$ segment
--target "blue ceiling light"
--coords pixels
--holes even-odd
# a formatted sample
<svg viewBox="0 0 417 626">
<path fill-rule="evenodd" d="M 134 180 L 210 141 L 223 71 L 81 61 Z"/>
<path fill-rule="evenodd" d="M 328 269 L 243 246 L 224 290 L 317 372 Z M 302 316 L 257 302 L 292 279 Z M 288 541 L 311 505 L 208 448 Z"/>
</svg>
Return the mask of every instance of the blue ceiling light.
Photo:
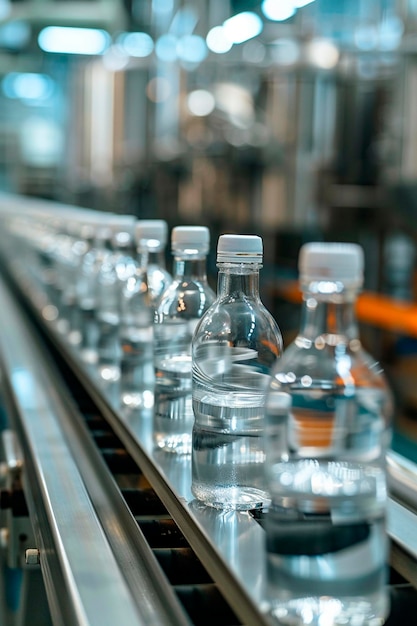
<svg viewBox="0 0 417 626">
<path fill-rule="evenodd" d="M 266 18 L 272 21 L 284 21 L 290 18 L 294 15 L 296 11 L 295 0 L 263 0 L 261 7 L 262 7 L 262 11 Z"/>
<path fill-rule="evenodd" d="M 226 20 L 223 24 L 224 33 L 226 38 L 233 44 L 239 44 L 255 37 L 261 33 L 263 29 L 263 23 L 261 18 L 255 13 L 247 11 L 237 14 Z"/>
<path fill-rule="evenodd" d="M 29 23 L 23 20 L 17 20 L 13 21 L 7 22 L 0 26 L 0 46 L 12 50 L 18 50 L 23 48 L 29 43 L 31 35 L 31 29 Z"/>
<path fill-rule="evenodd" d="M 125 33 L 118 38 L 118 42 L 121 46 L 124 52 L 130 56 L 138 58 L 144 58 L 148 56 L 153 52 L 154 46 L 153 39 L 146 32 L 131 32 Z"/>
<path fill-rule="evenodd" d="M 208 33 L 206 38 L 206 42 L 208 49 L 215 53 L 220 54 L 227 53 L 231 49 L 233 44 L 227 36 L 225 30 L 222 26 L 214 26 Z"/>
<path fill-rule="evenodd" d="M 177 48 L 178 38 L 171 34 L 167 33 L 160 36 L 157 41 L 155 47 L 156 57 L 162 61 L 169 62 L 174 62 L 177 58 Z"/>
<path fill-rule="evenodd" d="M 46 52 L 67 54 L 90 55 L 100 55 L 104 53 L 110 45 L 111 41 L 110 34 L 103 30 L 90 28 L 49 26 L 41 30 L 38 37 L 38 43 L 41 49 Z"/>
<path fill-rule="evenodd" d="M 2 90 L 5 96 L 12 99 L 19 99 L 28 103 L 39 103 L 47 100 L 53 95 L 55 84 L 53 80 L 48 75 L 37 73 L 28 73 L 12 72 L 4 76 L 2 83 Z"/>
<path fill-rule="evenodd" d="M 207 47 L 204 39 L 197 35 L 185 35 L 179 39 L 176 47 L 176 51 L 179 58 L 183 61 L 190 63 L 200 63 L 207 57 Z"/>
</svg>

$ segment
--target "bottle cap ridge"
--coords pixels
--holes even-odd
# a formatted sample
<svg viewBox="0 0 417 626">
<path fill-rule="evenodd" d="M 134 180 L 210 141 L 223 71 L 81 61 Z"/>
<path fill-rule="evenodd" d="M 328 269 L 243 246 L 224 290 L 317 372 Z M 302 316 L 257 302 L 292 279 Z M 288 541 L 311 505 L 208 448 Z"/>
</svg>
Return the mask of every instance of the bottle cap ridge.
<svg viewBox="0 0 417 626">
<path fill-rule="evenodd" d="M 208 228 L 203 226 L 177 226 L 172 229 L 171 237 L 172 251 L 187 250 L 189 254 L 193 254 L 202 253 L 207 254 L 209 249 L 210 239 L 210 233 Z"/>
<path fill-rule="evenodd" d="M 361 246 L 353 243 L 335 242 L 313 242 L 303 245 L 300 251 L 298 264 L 301 281 L 306 282 L 325 280 L 332 281 L 339 281 L 351 286 L 360 286 L 363 282 L 364 258 L 363 250 Z"/>
<path fill-rule="evenodd" d="M 263 258 L 263 243 L 262 238 L 256 235 L 225 234 L 220 236 L 218 240 L 217 253 L 217 262 L 261 263 Z"/>
</svg>

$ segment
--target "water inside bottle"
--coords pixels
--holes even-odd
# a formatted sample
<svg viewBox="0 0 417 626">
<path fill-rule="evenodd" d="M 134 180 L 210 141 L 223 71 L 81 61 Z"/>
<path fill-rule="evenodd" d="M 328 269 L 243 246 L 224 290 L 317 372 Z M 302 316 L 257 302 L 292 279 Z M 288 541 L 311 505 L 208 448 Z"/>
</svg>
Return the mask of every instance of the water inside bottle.
<svg viewBox="0 0 417 626">
<path fill-rule="evenodd" d="M 267 555 L 267 577 L 272 614 L 283 624 L 293 625 L 312 624 L 382 624 L 388 610 L 388 601 L 385 589 L 387 544 L 383 498 L 385 476 L 383 469 L 338 462 L 320 463 L 311 459 L 274 467 L 275 486 L 272 505 L 266 517 Z"/>
<path fill-rule="evenodd" d="M 130 408 L 149 407 L 153 402 L 153 394 L 155 377 L 154 373 L 153 354 L 153 329 L 151 325 L 149 328 L 124 327 L 121 331 L 121 379 L 120 383 L 121 399 L 122 405 Z"/>
<path fill-rule="evenodd" d="M 155 398 L 154 421 L 154 439 L 156 447 L 167 451 L 179 454 L 191 454 L 191 441 L 194 418 L 192 409 L 191 388 L 192 383 L 191 376 L 192 361 L 191 356 L 191 336 L 196 323 L 194 320 L 167 320 L 162 324 L 155 327 L 156 338 L 155 357 Z"/>
<path fill-rule="evenodd" d="M 352 391 L 311 380 L 310 388 L 304 388 L 296 382 L 291 388 L 292 406 L 288 416 L 268 414 L 266 437 L 269 461 L 266 469 L 272 504 L 266 518 L 268 591 L 273 615 L 283 624 L 294 625 L 326 623 L 356 625 L 382 624 L 388 611 L 388 601 L 385 589 L 387 546 L 385 523 L 386 490 L 384 456 L 387 432 L 382 411 L 384 394 L 382 389 L 357 388 Z"/>
<path fill-rule="evenodd" d="M 195 422 L 193 431 L 192 492 L 200 500 L 214 507 L 246 510 L 264 506 L 269 502 L 264 471 L 265 456 L 263 434 L 265 390 L 269 377 L 260 371 L 256 359 L 257 353 L 253 349 L 217 345 L 206 346 L 193 370 L 193 407 Z"/>
</svg>

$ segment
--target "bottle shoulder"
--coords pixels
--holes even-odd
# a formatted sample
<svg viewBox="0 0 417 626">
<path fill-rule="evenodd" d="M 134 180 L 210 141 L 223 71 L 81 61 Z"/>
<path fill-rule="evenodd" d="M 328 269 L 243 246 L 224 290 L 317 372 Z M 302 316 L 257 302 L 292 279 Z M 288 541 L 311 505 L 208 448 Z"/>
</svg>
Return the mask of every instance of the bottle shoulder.
<svg viewBox="0 0 417 626">
<path fill-rule="evenodd" d="M 298 337 L 286 347 L 281 357 L 275 364 L 272 374 L 273 378 L 286 384 L 293 382 L 312 379 L 312 381 L 330 381 L 334 384 L 344 386 L 352 384 L 356 387 L 388 387 L 388 383 L 381 364 L 365 350 L 358 339 L 349 342 L 333 345 L 310 342 L 302 337 Z"/>
<path fill-rule="evenodd" d="M 274 317 L 259 300 L 253 301 L 246 299 L 233 300 L 218 298 L 212 304 L 201 319 L 194 336 L 193 343 L 196 349 L 200 345 L 207 343 L 213 344 L 215 343 L 222 344 L 226 342 L 231 346 L 249 347 L 261 352 L 268 351 L 276 358 L 282 354 L 283 346 L 282 333 Z"/>
<path fill-rule="evenodd" d="M 246 319 L 252 323 L 262 324 L 268 326 L 274 327 L 280 332 L 278 324 L 272 314 L 263 304 L 259 298 L 240 297 L 236 298 L 230 295 L 225 297 L 216 297 L 208 309 L 204 317 L 204 323 L 208 326 L 215 326 L 227 322 L 231 327 L 239 324 Z"/>
<path fill-rule="evenodd" d="M 158 301 L 156 313 L 156 319 L 157 323 L 167 316 L 171 317 L 200 318 L 215 300 L 215 294 L 208 284 L 202 281 L 186 279 L 182 280 L 174 279 L 162 294 Z"/>
</svg>

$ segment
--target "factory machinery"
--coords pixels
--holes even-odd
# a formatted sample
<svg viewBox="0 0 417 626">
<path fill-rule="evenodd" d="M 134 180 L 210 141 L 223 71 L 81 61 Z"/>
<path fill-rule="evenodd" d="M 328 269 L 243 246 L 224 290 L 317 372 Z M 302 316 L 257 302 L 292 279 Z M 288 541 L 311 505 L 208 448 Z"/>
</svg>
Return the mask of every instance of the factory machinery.
<svg viewBox="0 0 417 626">
<path fill-rule="evenodd" d="M 220 511 L 199 505 L 190 494 L 190 457 L 154 450 L 152 434 L 152 407 L 127 413 L 116 410 L 46 312 L 44 296 L 35 290 L 17 257 L 3 252 L 0 279 L 0 327 L 2 450 L 1 530 L 3 571 L 4 624 L 24 626 L 57 625 L 194 626 L 262 626 L 268 624 L 264 599 L 264 534 L 261 512 Z M 417 515 L 417 466 L 392 451 L 388 457 L 390 488 L 388 532 L 391 538 L 390 570 L 391 614 L 387 624 L 414 624 L 417 607 Z M 13 199 L 30 207 L 31 199 Z M 15 578 L 13 598 L 11 590 L 11 573 Z"/>
</svg>

